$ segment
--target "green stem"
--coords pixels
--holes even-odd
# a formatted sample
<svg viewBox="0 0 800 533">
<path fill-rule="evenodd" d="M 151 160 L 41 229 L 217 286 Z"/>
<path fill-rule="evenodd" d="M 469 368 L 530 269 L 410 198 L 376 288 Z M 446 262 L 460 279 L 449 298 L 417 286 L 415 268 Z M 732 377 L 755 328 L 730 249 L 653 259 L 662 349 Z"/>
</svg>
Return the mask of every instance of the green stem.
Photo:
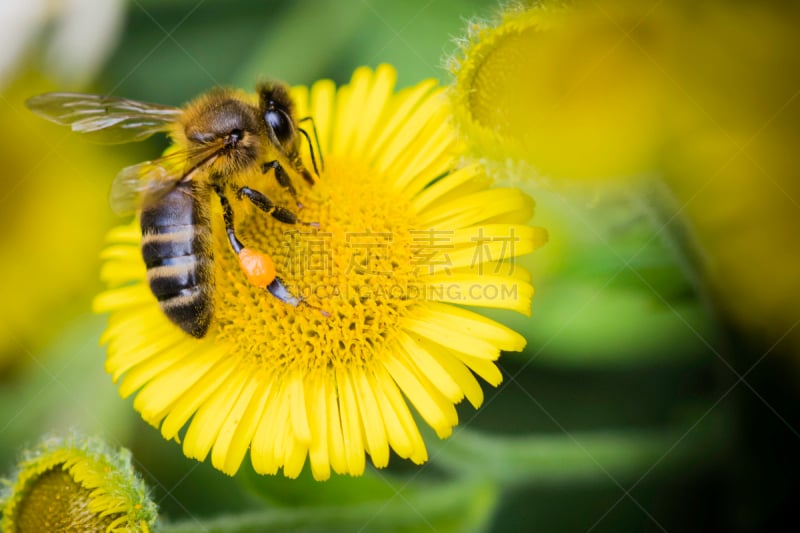
<svg viewBox="0 0 800 533">
<path fill-rule="evenodd" d="M 725 414 L 715 412 L 704 419 L 702 424 L 661 431 L 646 431 L 642 430 L 581 432 L 524 436 L 492 436 L 461 429 L 450 441 L 431 442 L 431 461 L 456 475 L 479 477 L 491 480 L 500 485 L 520 483 L 563 484 L 605 481 L 611 477 L 618 482 L 635 480 L 655 466 L 662 472 L 672 472 L 679 465 L 712 463 L 723 456 L 727 427 Z M 693 422 L 698 417 L 690 417 Z"/>
<path fill-rule="evenodd" d="M 679 202 L 675 195 L 666 183 L 660 180 L 655 180 L 641 188 L 639 196 L 645 206 L 654 227 L 659 229 L 659 236 L 661 240 L 671 251 L 683 275 L 695 291 L 699 301 L 703 307 L 714 319 L 718 319 L 718 310 L 711 293 L 707 277 L 708 260 L 684 213 L 675 214 L 679 207 Z"/>
<path fill-rule="evenodd" d="M 203 521 L 193 520 L 163 525 L 157 530 L 161 533 L 193 533 L 199 531 L 210 533 L 263 533 L 293 531 L 339 531 L 376 530 L 380 531 L 410 529 L 426 524 L 440 531 L 456 529 L 460 531 L 479 530 L 488 519 L 496 501 L 496 490 L 491 484 L 483 483 L 462 483 L 433 486 L 406 492 L 400 491 L 393 497 L 385 501 L 331 507 L 275 508 L 219 517 Z"/>
</svg>

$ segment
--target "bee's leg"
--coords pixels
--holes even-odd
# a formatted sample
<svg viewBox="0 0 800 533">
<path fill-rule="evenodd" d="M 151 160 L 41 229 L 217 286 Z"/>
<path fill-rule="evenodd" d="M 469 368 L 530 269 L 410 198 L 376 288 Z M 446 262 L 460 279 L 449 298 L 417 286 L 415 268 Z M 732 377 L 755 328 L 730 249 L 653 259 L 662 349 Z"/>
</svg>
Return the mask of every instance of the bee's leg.
<svg viewBox="0 0 800 533">
<path fill-rule="evenodd" d="M 245 186 L 237 190 L 237 198 L 241 199 L 246 198 L 257 207 L 274 218 L 282 222 L 290 224 L 301 224 L 319 228 L 319 223 L 300 221 L 294 213 L 283 207 L 276 205 L 262 193 L 258 191 Z"/>
<path fill-rule="evenodd" d="M 270 169 L 274 169 L 274 176 L 279 185 L 285 189 L 290 193 L 297 204 L 298 208 L 302 208 L 302 204 L 298 200 L 296 191 L 289 176 L 281 164 L 276 160 L 275 160 L 262 164 L 262 173 L 266 174 Z"/>
<path fill-rule="evenodd" d="M 214 190 L 218 196 L 223 210 L 223 218 L 228 239 L 234 252 L 238 255 L 244 249 L 244 245 L 238 239 L 235 234 L 233 211 L 229 201 L 225 195 L 221 186 L 215 186 Z"/>
<path fill-rule="evenodd" d="M 302 304 L 321 313 L 324 317 L 329 318 L 331 313 L 321 308 L 309 303 L 303 298 L 299 298 L 292 295 L 285 286 L 280 278 L 277 276 L 267 288 L 272 295 L 283 302 L 296 307 L 301 304 Z"/>
<path fill-rule="evenodd" d="M 287 153 L 288 156 L 292 165 L 297 172 L 301 174 L 305 181 L 311 186 L 315 185 L 316 181 L 315 179 L 303 163 L 302 159 L 298 151 L 294 150 Z M 312 162 L 316 176 L 319 176 L 315 160 L 312 152 Z M 307 133 L 302 129 L 298 130 L 304 134 L 307 138 Z"/>
<path fill-rule="evenodd" d="M 234 252 L 237 256 L 240 265 L 250 283 L 257 287 L 268 290 L 280 300 L 297 307 L 301 300 L 292 296 L 276 276 L 276 270 L 273 260 L 267 255 L 244 246 L 235 234 L 233 210 L 221 186 L 217 186 L 213 188 L 219 197 L 223 211 L 223 218 L 228 239 Z"/>
<path fill-rule="evenodd" d="M 325 317 L 330 317 L 330 313 L 308 303 L 302 298 L 292 295 L 281 279 L 277 276 L 273 260 L 267 255 L 244 246 L 235 235 L 233 210 L 221 186 L 215 186 L 214 190 L 219 197 L 223 211 L 223 217 L 227 235 L 232 248 L 237 255 L 241 267 L 250 283 L 259 288 L 268 290 L 274 297 L 285 303 L 296 307 L 302 304 L 317 310 Z M 255 193 L 260 194 L 247 188 L 243 188 Z"/>
<path fill-rule="evenodd" d="M 309 185 L 315 185 L 315 180 L 307 169 L 303 166 L 302 161 L 298 158 L 295 165 L 296 170 L 302 175 L 305 180 Z"/>
<path fill-rule="evenodd" d="M 291 294 L 285 286 L 280 278 L 276 277 L 266 288 L 272 295 L 283 302 L 296 307 L 303 302 L 303 300 Z"/>
</svg>

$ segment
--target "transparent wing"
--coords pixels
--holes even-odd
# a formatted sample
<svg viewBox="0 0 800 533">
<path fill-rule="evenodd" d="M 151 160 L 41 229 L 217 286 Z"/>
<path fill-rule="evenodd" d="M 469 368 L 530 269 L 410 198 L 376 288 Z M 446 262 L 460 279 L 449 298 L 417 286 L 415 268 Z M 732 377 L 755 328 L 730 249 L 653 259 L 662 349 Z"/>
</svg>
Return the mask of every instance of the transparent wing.
<svg viewBox="0 0 800 533">
<path fill-rule="evenodd" d="M 111 186 L 110 203 L 113 211 L 121 215 L 133 214 L 140 206 L 145 198 L 150 202 L 156 201 L 173 189 L 181 181 L 194 178 L 196 173 L 201 171 L 214 160 L 224 145 L 224 142 L 201 146 L 190 150 L 174 151 L 158 159 L 141 163 L 123 168 L 116 176 Z"/>
<path fill-rule="evenodd" d="M 116 176 L 111 186 L 110 201 L 112 210 L 118 214 L 125 215 L 133 213 L 141 204 L 145 196 L 156 198 L 164 195 L 174 188 L 181 179 L 181 174 L 162 166 L 161 161 L 148 161 L 123 168 Z"/>
<path fill-rule="evenodd" d="M 70 126 L 73 131 L 89 135 L 92 140 L 111 144 L 141 141 L 158 132 L 166 131 L 180 116 L 182 111 L 178 108 L 108 96 L 73 93 L 46 93 L 32 97 L 26 101 L 27 107 L 40 116 L 58 124 Z"/>
</svg>

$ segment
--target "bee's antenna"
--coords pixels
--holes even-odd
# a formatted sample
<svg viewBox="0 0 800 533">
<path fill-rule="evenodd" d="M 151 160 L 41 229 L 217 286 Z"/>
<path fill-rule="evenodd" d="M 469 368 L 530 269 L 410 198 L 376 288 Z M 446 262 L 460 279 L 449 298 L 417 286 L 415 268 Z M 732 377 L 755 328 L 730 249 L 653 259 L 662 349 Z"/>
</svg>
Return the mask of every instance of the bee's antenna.
<svg viewBox="0 0 800 533">
<path fill-rule="evenodd" d="M 319 138 L 313 117 L 308 116 L 298 120 L 298 124 L 305 121 L 310 121 L 315 140 L 315 142 L 320 161 L 320 166 L 324 172 L 324 161 L 319 140 Z M 317 176 L 319 176 L 319 172 L 317 166 L 313 148 L 309 134 L 303 128 L 297 128 L 305 137 L 308 143 L 312 161 Z"/>
</svg>

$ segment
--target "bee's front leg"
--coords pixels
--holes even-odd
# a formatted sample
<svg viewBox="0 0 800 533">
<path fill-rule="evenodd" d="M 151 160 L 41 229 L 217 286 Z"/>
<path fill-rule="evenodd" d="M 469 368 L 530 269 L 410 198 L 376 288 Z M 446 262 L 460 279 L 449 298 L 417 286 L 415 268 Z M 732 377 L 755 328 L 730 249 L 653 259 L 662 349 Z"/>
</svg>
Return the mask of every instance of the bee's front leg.
<svg viewBox="0 0 800 533">
<path fill-rule="evenodd" d="M 285 303 L 296 307 L 302 304 L 317 310 L 325 317 L 330 317 L 330 313 L 318 307 L 307 303 L 303 298 L 292 295 L 276 272 L 274 261 L 267 255 L 247 247 L 240 242 L 235 233 L 233 209 L 221 186 L 215 186 L 214 190 L 220 199 L 223 212 L 223 217 L 228 239 L 234 252 L 237 256 L 241 267 L 250 283 L 259 288 L 268 290 L 274 297 Z M 243 187 L 236 195 L 240 197 L 247 196 L 256 206 L 266 205 L 275 206 L 259 192 Z"/>
<path fill-rule="evenodd" d="M 276 205 L 262 193 L 249 187 L 245 186 L 238 189 L 236 194 L 238 199 L 246 198 L 254 205 L 264 212 L 276 219 L 282 222 L 290 224 L 301 224 L 319 228 L 319 224 L 315 222 L 307 222 L 301 221 L 297 218 L 296 214 L 285 208 Z"/>
<path fill-rule="evenodd" d="M 285 189 L 290 193 L 297 204 L 298 208 L 302 209 L 302 205 L 298 200 L 296 191 L 288 174 L 278 160 L 274 160 L 269 162 L 262 164 L 261 171 L 262 169 L 262 174 L 266 174 L 271 169 L 273 169 L 275 178 L 279 185 Z"/>
<path fill-rule="evenodd" d="M 233 209 L 221 186 L 215 186 L 214 190 L 218 196 L 222 207 L 225 227 L 229 242 L 239 261 L 241 267 L 250 283 L 262 289 L 266 289 L 278 299 L 292 306 L 297 306 L 303 301 L 299 298 L 294 296 L 290 293 L 276 273 L 274 261 L 267 255 L 247 247 L 237 238 L 235 231 Z"/>
<path fill-rule="evenodd" d="M 214 190 L 219 197 L 223 213 L 223 218 L 229 242 L 234 252 L 239 255 L 245 247 L 236 236 L 235 231 L 233 211 L 229 201 L 224 192 L 223 186 L 215 185 Z"/>
</svg>

